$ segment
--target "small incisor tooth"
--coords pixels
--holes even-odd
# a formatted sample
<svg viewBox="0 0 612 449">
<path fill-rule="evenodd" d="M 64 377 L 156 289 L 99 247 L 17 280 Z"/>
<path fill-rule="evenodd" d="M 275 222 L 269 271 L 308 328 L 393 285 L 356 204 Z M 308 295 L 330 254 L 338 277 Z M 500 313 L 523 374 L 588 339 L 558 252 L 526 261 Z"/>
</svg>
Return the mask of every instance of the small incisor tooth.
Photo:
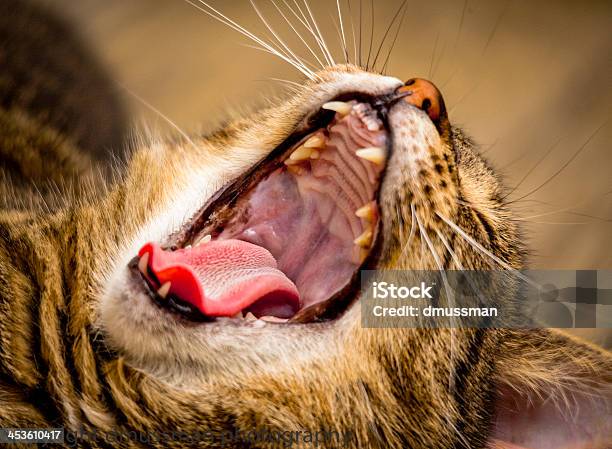
<svg viewBox="0 0 612 449">
<path fill-rule="evenodd" d="M 159 296 L 164 299 L 165 299 L 168 294 L 171 287 L 171 282 L 169 281 L 165 283 L 157 290 L 158 297 Z"/>
<path fill-rule="evenodd" d="M 212 237 L 210 234 L 207 234 L 198 241 L 195 245 L 196 247 L 202 244 L 203 244 L 207 243 L 211 241 Z"/>
<path fill-rule="evenodd" d="M 302 145 L 292 152 L 289 158 L 291 160 L 296 161 L 300 161 L 304 160 L 309 159 L 310 156 L 313 150 L 312 148 L 308 148 Z"/>
<path fill-rule="evenodd" d="M 258 320 L 252 312 L 248 312 L 244 317 L 247 321 L 253 321 Z"/>
<path fill-rule="evenodd" d="M 368 248 L 371 246 L 373 234 L 371 229 L 366 229 L 363 233 L 354 240 L 354 244 L 355 244 L 363 248 Z"/>
<path fill-rule="evenodd" d="M 323 136 L 319 135 L 314 135 L 309 138 L 303 143 L 303 146 L 307 148 L 313 148 L 320 149 L 325 147 L 325 140 Z"/>
<path fill-rule="evenodd" d="M 356 151 L 356 155 L 361 158 L 365 159 L 374 163 L 378 165 L 382 165 L 386 159 L 386 150 L 381 147 L 371 147 L 367 148 L 360 149 Z"/>
<path fill-rule="evenodd" d="M 287 319 L 277 317 L 273 316 L 263 316 L 259 319 L 268 322 L 278 323 L 282 323 L 287 322 Z"/>
<path fill-rule="evenodd" d="M 138 264 L 138 268 L 141 273 L 146 274 L 147 272 L 148 263 L 149 257 L 150 256 L 148 252 L 141 257 L 140 258 Z"/>
<path fill-rule="evenodd" d="M 348 115 L 351 111 L 353 106 L 348 103 L 339 101 L 326 102 L 328 103 L 323 104 L 322 108 L 325 109 L 334 111 L 338 113 L 341 117 Z"/>
<path fill-rule="evenodd" d="M 376 208 L 373 202 L 370 202 L 360 208 L 356 210 L 355 215 L 360 218 L 362 218 L 368 221 L 373 222 L 376 217 Z"/>
</svg>

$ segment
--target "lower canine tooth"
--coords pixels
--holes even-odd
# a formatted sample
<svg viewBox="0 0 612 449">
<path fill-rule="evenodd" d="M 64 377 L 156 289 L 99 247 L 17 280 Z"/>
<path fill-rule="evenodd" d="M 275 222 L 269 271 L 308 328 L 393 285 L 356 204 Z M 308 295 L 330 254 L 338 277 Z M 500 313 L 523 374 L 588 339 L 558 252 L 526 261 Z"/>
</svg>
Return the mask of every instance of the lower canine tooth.
<svg viewBox="0 0 612 449">
<path fill-rule="evenodd" d="M 291 153 L 289 159 L 295 161 L 300 161 L 308 159 L 313 151 L 312 148 L 308 148 L 304 146 L 300 146 L 295 150 Z"/>
<path fill-rule="evenodd" d="M 171 286 L 171 282 L 169 281 L 165 283 L 157 290 L 157 293 L 160 297 L 165 299 L 169 292 Z"/>
<path fill-rule="evenodd" d="M 309 148 L 318 148 L 316 149 L 324 148 L 325 144 L 325 142 L 324 138 L 320 135 L 314 135 L 307 139 L 303 144 L 304 147 Z"/>
<path fill-rule="evenodd" d="M 386 158 L 386 150 L 381 147 L 368 147 L 370 148 L 365 148 L 357 150 L 356 153 L 357 156 L 377 164 L 377 165 L 381 165 L 385 162 Z"/>
<path fill-rule="evenodd" d="M 354 240 L 354 244 L 355 244 L 363 248 L 368 248 L 371 246 L 373 234 L 371 230 L 367 229 L 359 236 Z"/>
<path fill-rule="evenodd" d="M 323 104 L 322 108 L 325 109 L 334 111 L 338 113 L 342 117 L 348 115 L 352 109 L 352 107 L 349 103 L 338 101 L 326 102 L 328 103 Z"/>
<path fill-rule="evenodd" d="M 139 271 L 146 275 L 147 272 L 148 262 L 150 254 L 147 252 L 139 259 L 138 266 Z"/>
</svg>

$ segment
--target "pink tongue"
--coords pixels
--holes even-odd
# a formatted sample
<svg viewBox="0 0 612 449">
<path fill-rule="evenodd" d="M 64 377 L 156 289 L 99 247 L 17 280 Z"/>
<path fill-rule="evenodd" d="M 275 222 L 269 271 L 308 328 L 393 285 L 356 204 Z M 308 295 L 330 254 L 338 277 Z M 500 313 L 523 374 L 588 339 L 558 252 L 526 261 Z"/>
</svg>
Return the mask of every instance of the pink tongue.
<svg viewBox="0 0 612 449">
<path fill-rule="evenodd" d="M 173 251 L 166 251 L 154 243 L 148 243 L 139 250 L 139 258 L 149 252 L 147 276 L 151 284 L 159 288 L 167 282 L 171 283 L 169 294 L 194 306 L 206 316 L 219 317 L 223 316 L 230 317 L 246 309 L 258 316 L 270 315 L 285 318 L 293 316 L 300 308 L 299 292 L 294 284 L 277 267 L 276 259 L 264 248 L 244 241 L 230 239 L 219 241 L 211 241 L 192 248 Z"/>
</svg>

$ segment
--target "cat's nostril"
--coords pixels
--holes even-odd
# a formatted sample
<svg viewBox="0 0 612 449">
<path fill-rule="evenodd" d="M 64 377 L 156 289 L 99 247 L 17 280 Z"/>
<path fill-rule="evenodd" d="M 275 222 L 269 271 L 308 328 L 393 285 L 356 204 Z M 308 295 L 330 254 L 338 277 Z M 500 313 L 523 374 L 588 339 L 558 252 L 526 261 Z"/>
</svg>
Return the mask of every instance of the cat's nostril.
<svg viewBox="0 0 612 449">
<path fill-rule="evenodd" d="M 441 122 L 447 120 L 444 102 L 442 95 L 436 86 L 429 81 L 419 78 L 412 78 L 399 88 L 398 92 L 409 94 L 405 97 L 405 101 L 421 109 L 427 113 L 436 126 L 439 126 Z"/>
</svg>

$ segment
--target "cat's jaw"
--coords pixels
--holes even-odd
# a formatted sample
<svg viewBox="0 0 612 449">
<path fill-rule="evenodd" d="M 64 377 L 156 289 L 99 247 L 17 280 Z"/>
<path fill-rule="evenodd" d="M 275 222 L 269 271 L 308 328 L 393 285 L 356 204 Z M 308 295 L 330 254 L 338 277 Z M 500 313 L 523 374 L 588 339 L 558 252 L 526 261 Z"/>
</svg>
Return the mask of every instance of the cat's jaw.
<svg viewBox="0 0 612 449">
<path fill-rule="evenodd" d="M 274 107 L 235 122 L 207 139 L 183 143 L 178 148 L 166 145 L 150 160 L 150 165 L 141 163 L 132 167 L 132 176 L 145 178 L 155 187 L 150 190 L 157 197 L 149 199 L 142 223 L 121 245 L 102 281 L 103 288 L 98 305 L 99 325 L 112 345 L 135 365 L 168 378 L 185 379 L 197 371 L 199 379 L 220 370 L 228 373 L 261 372 L 276 369 L 292 369 L 295 360 L 317 360 L 341 353 L 346 342 L 343 338 L 347 329 L 355 330 L 359 321 L 359 309 L 354 302 L 339 318 L 321 323 L 281 325 L 268 323 L 247 326 L 217 323 L 187 323 L 155 305 L 149 296 L 135 287 L 128 264 L 145 242 L 164 242 L 182 228 L 221 186 L 244 172 L 275 149 L 297 130 L 307 131 L 309 119 L 319 112 L 325 103 L 344 94 L 358 93 L 374 98 L 392 94 L 403 84 L 398 79 L 372 74 L 347 66 L 321 72 L 321 82 L 308 82 L 301 92 Z M 388 164 L 388 172 L 382 182 L 380 202 L 385 230 L 382 262 L 386 268 L 437 268 L 430 254 L 423 252 L 423 245 L 416 245 L 407 252 L 401 237 L 408 234 L 397 221 L 398 200 L 405 216 L 410 216 L 411 209 L 417 208 L 425 225 L 438 226 L 434 212 L 438 210 L 451 217 L 454 213 L 457 184 L 452 144 L 436 127 L 427 114 L 411 105 L 403 103 L 389 110 L 390 136 L 395 140 Z M 421 179 L 425 171 L 447 184 L 442 192 Z"/>
</svg>

